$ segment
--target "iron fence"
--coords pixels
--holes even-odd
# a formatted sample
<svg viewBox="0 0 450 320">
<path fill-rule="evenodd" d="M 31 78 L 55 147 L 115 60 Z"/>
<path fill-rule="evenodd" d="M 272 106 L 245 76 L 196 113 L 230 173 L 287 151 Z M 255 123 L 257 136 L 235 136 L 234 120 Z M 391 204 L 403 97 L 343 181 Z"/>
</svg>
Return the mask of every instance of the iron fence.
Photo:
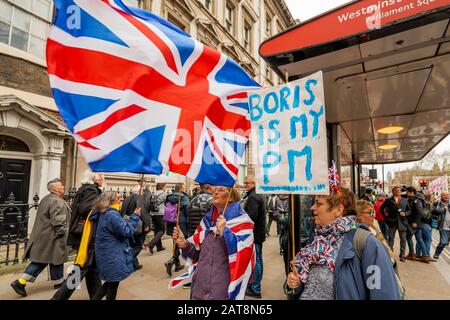
<svg viewBox="0 0 450 320">
<path fill-rule="evenodd" d="M 24 203 L 20 201 L 15 201 L 15 197 L 13 193 L 11 193 L 3 204 L 0 204 L 0 265 L 4 264 L 6 265 L 19 263 L 19 254 L 21 245 L 25 248 L 28 242 L 28 229 L 29 213 L 31 209 L 38 207 L 39 197 L 37 194 L 34 196 L 32 204 Z"/>
</svg>

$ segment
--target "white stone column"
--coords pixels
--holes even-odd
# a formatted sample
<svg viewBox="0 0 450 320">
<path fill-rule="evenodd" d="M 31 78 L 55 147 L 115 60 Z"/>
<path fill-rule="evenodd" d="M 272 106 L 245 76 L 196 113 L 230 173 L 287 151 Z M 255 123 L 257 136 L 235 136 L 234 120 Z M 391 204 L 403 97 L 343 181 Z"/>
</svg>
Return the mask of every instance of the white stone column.
<svg viewBox="0 0 450 320">
<path fill-rule="evenodd" d="M 151 12 L 157 15 L 162 16 L 162 0 L 153 0 L 152 3 L 152 5 Z"/>
<path fill-rule="evenodd" d="M 235 37 L 240 44 L 243 45 L 243 35 L 244 25 L 243 8 L 242 10 L 243 1 L 241 0 L 238 4 L 236 12 L 236 18 L 235 20 L 237 25 L 236 28 L 236 32 Z"/>
</svg>

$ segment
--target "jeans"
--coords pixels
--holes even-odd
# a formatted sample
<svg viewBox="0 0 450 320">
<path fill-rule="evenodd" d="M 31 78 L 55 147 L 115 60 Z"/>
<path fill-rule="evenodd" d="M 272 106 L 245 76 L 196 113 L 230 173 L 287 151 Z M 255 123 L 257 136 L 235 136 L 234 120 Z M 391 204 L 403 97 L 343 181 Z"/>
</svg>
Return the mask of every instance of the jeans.
<svg viewBox="0 0 450 320">
<path fill-rule="evenodd" d="M 430 255 L 432 240 L 432 229 L 430 225 L 425 223 L 417 230 L 417 231 L 415 235 L 416 237 L 416 256 L 420 256 L 421 254 L 428 257 Z"/>
<path fill-rule="evenodd" d="M 400 243 L 400 256 L 404 257 L 405 256 L 406 246 L 406 231 L 400 231 L 399 229 Z M 398 229 L 397 225 L 393 227 L 389 226 L 389 239 L 388 243 L 391 250 L 393 250 L 395 237 L 396 232 Z"/>
<path fill-rule="evenodd" d="M 253 280 L 250 287 L 252 291 L 256 294 L 261 294 L 261 283 L 263 275 L 263 265 L 262 248 L 262 244 L 255 244 L 256 258 L 255 267 L 253 273 Z"/>
<path fill-rule="evenodd" d="M 90 298 L 92 300 L 94 296 L 99 289 L 102 285 L 100 277 L 96 269 L 92 267 L 85 267 L 80 269 L 80 280 L 79 278 L 80 283 L 85 277 L 87 290 Z M 73 275 L 75 271 L 73 271 L 64 282 L 63 286 L 54 294 L 51 300 L 66 300 L 70 299 L 71 295 L 72 295 L 76 288 L 69 289 L 67 285 L 67 280 Z"/>
<path fill-rule="evenodd" d="M 387 224 L 383 221 L 378 221 L 379 227 L 380 225 L 380 230 L 382 233 L 384 237 L 387 242 L 389 241 L 389 231 L 388 233 L 389 228 Z"/>
<path fill-rule="evenodd" d="M 441 230 L 443 231 L 439 231 L 440 235 L 440 242 L 436 249 L 434 256 L 440 257 L 439 256 L 447 245 L 449 244 L 450 234 L 450 230 Z"/>
<path fill-rule="evenodd" d="M 20 278 L 32 282 L 33 283 L 40 273 L 46 268 L 48 264 L 42 263 L 31 262 L 27 267 L 24 272 Z M 61 284 L 64 280 L 64 269 L 63 264 L 59 265 L 54 265 L 50 264 L 50 275 L 51 279 L 54 284 Z"/>
</svg>

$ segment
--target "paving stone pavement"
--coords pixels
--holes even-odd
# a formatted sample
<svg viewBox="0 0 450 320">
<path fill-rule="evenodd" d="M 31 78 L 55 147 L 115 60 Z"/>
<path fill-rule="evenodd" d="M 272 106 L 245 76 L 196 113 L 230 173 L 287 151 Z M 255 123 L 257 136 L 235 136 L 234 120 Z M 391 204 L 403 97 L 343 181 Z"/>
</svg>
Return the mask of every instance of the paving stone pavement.
<svg viewBox="0 0 450 320">
<path fill-rule="evenodd" d="M 167 289 L 169 278 L 165 271 L 164 262 L 170 258 L 172 245 L 172 241 L 168 239 L 163 242 L 167 250 L 160 252 L 156 252 L 151 256 L 147 250 L 142 250 L 139 259 L 144 268 L 134 273 L 120 284 L 117 300 L 189 300 L 189 289 L 180 288 L 169 290 Z M 427 264 L 420 262 L 408 261 L 404 263 L 399 262 L 399 271 L 401 279 L 407 291 L 408 298 L 421 300 L 428 299 L 437 300 L 450 299 L 450 265 L 444 258 L 436 263 Z M 282 258 L 279 254 L 278 237 L 275 236 L 275 228 L 272 228 L 272 236 L 263 244 L 264 274 L 262 288 L 262 295 L 264 300 L 286 300 L 282 288 L 285 278 Z M 20 274 L 8 274 L 0 277 L 0 300 L 46 300 L 51 298 L 55 291 L 48 279 L 47 271 L 44 271 L 35 282 L 27 285 L 28 296 L 24 298 L 18 296 L 9 285 Z M 71 299 L 76 300 L 88 300 L 88 295 L 83 281 L 80 290 L 76 290 Z M 399 238 L 395 243 L 395 251 L 398 257 L 398 249 Z M 174 274 L 175 277 L 187 269 Z M 247 297 L 248 300 L 253 300 Z"/>
</svg>

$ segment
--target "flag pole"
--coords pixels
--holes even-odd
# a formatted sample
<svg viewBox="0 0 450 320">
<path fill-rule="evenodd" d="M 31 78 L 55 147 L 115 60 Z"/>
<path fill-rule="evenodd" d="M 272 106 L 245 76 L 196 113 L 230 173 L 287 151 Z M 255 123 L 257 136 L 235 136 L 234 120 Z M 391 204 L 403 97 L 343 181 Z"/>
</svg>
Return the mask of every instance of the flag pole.
<svg viewBox="0 0 450 320">
<path fill-rule="evenodd" d="M 181 190 L 179 190 L 178 193 L 178 199 L 177 214 L 176 227 L 180 233 L 179 224 L 180 211 L 181 195 Z M 174 253 L 175 255 L 176 248 L 177 248 L 175 239 L 174 241 L 173 239 L 173 243 Z"/>
</svg>

